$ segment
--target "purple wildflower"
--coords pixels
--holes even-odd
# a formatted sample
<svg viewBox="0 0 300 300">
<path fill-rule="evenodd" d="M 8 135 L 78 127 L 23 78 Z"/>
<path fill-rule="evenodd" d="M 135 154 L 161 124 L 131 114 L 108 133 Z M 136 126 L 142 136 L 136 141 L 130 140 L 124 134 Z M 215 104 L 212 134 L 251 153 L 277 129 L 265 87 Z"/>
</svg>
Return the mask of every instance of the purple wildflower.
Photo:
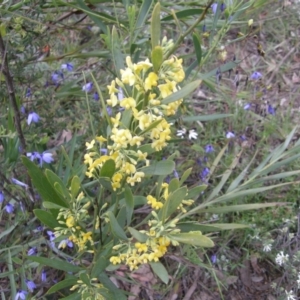
<svg viewBox="0 0 300 300">
<path fill-rule="evenodd" d="M 109 106 L 106 107 L 107 113 L 110 117 L 112 114 L 112 108 Z"/>
<path fill-rule="evenodd" d="M 28 114 L 28 117 L 27 122 L 29 126 L 31 123 L 32 122 L 37 123 L 40 119 L 39 115 L 37 113 L 33 112 L 32 112 Z"/>
<path fill-rule="evenodd" d="M 221 12 L 223 12 L 226 8 L 226 4 L 224 3 L 222 3 L 220 7 Z"/>
<path fill-rule="evenodd" d="M 41 161 L 40 163 L 42 166 L 42 162 L 49 163 L 53 162 L 54 161 L 53 154 L 49 152 L 43 152 L 41 155 Z"/>
<path fill-rule="evenodd" d="M 252 75 L 251 73 L 250 79 L 254 80 L 258 80 L 262 78 L 262 74 L 259 72 L 255 71 Z"/>
<path fill-rule="evenodd" d="M 206 32 L 206 26 L 205 23 L 202 27 L 202 32 Z"/>
<path fill-rule="evenodd" d="M 236 137 L 235 136 L 234 132 L 228 131 L 226 134 L 226 138 L 229 139 Z"/>
<path fill-rule="evenodd" d="M 37 152 L 29 152 L 25 155 L 29 158 L 30 158 L 31 161 L 35 161 L 33 160 L 38 159 L 40 160 L 41 159 L 41 155 Z"/>
<path fill-rule="evenodd" d="M 28 185 L 14 178 L 11 179 L 13 183 L 23 187 L 28 188 Z"/>
<path fill-rule="evenodd" d="M 26 98 L 29 98 L 31 95 L 31 89 L 29 88 L 28 87 L 25 95 Z"/>
<path fill-rule="evenodd" d="M 31 292 L 35 291 L 33 290 L 36 289 L 36 285 L 33 281 L 29 280 L 25 280 L 27 287 L 30 292 Z"/>
<path fill-rule="evenodd" d="M 65 247 L 73 248 L 73 242 L 68 239 L 65 239 L 61 241 L 58 246 L 58 249 L 62 248 L 63 249 L 67 248 Z"/>
<path fill-rule="evenodd" d="M 210 144 L 209 144 L 205 146 L 205 151 L 206 153 L 210 153 L 214 152 L 214 149 L 212 145 Z"/>
<path fill-rule="evenodd" d="M 92 90 L 93 84 L 94 83 L 89 82 L 87 83 L 84 85 L 83 84 L 82 91 L 84 91 L 88 93 Z"/>
<path fill-rule="evenodd" d="M 100 151 L 102 153 L 105 155 L 107 155 L 108 151 L 106 148 L 101 148 Z"/>
<path fill-rule="evenodd" d="M 202 171 L 200 175 L 201 178 L 203 179 L 209 175 L 210 171 L 210 169 L 206 167 L 202 170 Z"/>
<path fill-rule="evenodd" d="M 246 103 L 248 104 L 244 105 L 244 110 L 249 110 L 251 108 L 251 104 L 250 103 Z"/>
<path fill-rule="evenodd" d="M 0 193 L 0 203 L 3 203 L 5 197 L 4 196 L 3 192 L 1 190 Z"/>
<path fill-rule="evenodd" d="M 62 64 L 61 67 L 62 70 L 66 70 L 70 72 L 73 71 L 74 66 L 72 65 L 74 64 L 68 63 L 64 63 L 66 64 Z"/>
<path fill-rule="evenodd" d="M 47 233 L 47 234 L 49 237 L 49 239 L 51 242 L 56 238 L 54 233 L 52 231 L 48 230 Z"/>
<path fill-rule="evenodd" d="M 15 300 L 21 299 L 24 300 L 26 299 L 26 294 L 27 296 L 28 292 L 23 290 L 18 290 L 18 291 L 14 299 Z"/>
<path fill-rule="evenodd" d="M 21 113 L 24 114 L 26 113 L 26 110 L 24 106 L 22 105 L 20 109 Z"/>
<path fill-rule="evenodd" d="M 37 251 L 37 247 L 33 247 L 29 249 L 27 253 L 28 256 L 32 256 L 37 254 L 38 250 Z"/>
<path fill-rule="evenodd" d="M 241 135 L 240 138 L 240 140 L 243 141 L 241 142 L 246 141 L 246 136 L 245 135 Z"/>
<path fill-rule="evenodd" d="M 12 204 L 8 203 L 7 203 L 5 207 L 6 212 L 10 214 L 14 212 L 14 206 Z"/>
<path fill-rule="evenodd" d="M 46 272 L 43 270 L 41 274 L 41 280 L 42 282 L 46 282 L 47 279 Z"/>
<path fill-rule="evenodd" d="M 269 104 L 267 109 L 269 114 L 274 115 L 276 114 L 275 108 L 272 106 L 270 105 Z"/>
<path fill-rule="evenodd" d="M 97 101 L 101 98 L 99 98 L 99 95 L 96 91 L 93 95 L 93 99 L 96 101 Z"/>
<path fill-rule="evenodd" d="M 218 7 L 218 3 L 213 3 L 211 6 L 213 14 L 216 14 Z"/>
<path fill-rule="evenodd" d="M 211 260 L 212 264 L 215 264 L 217 261 L 217 256 L 218 255 L 214 254 L 211 256 Z"/>
</svg>

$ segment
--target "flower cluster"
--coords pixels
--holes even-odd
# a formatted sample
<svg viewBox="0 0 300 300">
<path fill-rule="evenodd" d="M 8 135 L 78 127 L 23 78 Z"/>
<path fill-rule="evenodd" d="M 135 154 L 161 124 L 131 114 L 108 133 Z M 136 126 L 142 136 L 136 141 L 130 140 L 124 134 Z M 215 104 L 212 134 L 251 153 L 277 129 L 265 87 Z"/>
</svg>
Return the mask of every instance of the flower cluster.
<svg viewBox="0 0 300 300">
<path fill-rule="evenodd" d="M 166 118 L 175 114 L 179 106 L 182 102 L 182 99 L 165 104 L 163 99 L 179 90 L 178 83 L 184 79 L 185 75 L 182 66 L 182 60 L 173 55 L 170 59 L 164 61 L 161 65 L 158 71 L 154 71 L 153 64 L 147 59 L 136 64 L 132 63 L 131 58 L 126 57 L 127 68 L 121 71 L 121 79 L 115 78 L 108 87 L 109 99 L 106 101 L 109 106 L 118 111 L 115 117 L 110 117 L 110 127 L 107 134 L 108 138 L 101 136 L 97 137 L 89 143 L 86 144 L 88 153 L 86 153 L 84 162 L 88 169 L 86 173 L 87 177 L 98 177 L 104 164 L 109 160 L 113 160 L 116 168 L 111 180 L 112 188 L 117 191 L 125 181 L 132 186 L 141 181 L 145 174 L 139 168 L 150 165 L 147 158 L 148 152 L 142 147 L 146 144 L 150 144 L 152 149 L 159 151 L 166 147 L 168 142 L 171 138 L 171 125 Z M 131 119 L 130 123 L 123 118 L 120 111 L 125 111 Z M 102 153 L 95 144 L 96 140 L 100 145 L 100 148 L 107 148 L 107 153 Z M 171 46 L 164 38 L 162 45 Z M 120 91 L 122 91 L 122 95 L 120 98 Z"/>
<path fill-rule="evenodd" d="M 113 265 L 124 263 L 132 270 L 138 269 L 139 265 L 154 261 L 157 262 L 167 251 L 167 249 L 170 245 L 177 246 L 178 242 L 172 238 L 172 234 L 180 233 L 180 230 L 176 228 L 176 226 L 178 219 L 162 222 L 161 219 L 156 212 L 161 209 L 166 201 L 168 201 L 169 193 L 169 185 L 163 182 L 161 195 L 159 201 L 151 195 L 147 196 L 148 203 L 154 211 L 152 213 L 153 218 L 148 221 L 148 230 L 140 230 L 139 232 L 144 237 L 143 241 L 138 241 L 133 244 L 131 239 L 128 243 L 118 244 L 112 248 L 120 253 L 118 256 L 111 256 L 110 261 Z M 183 205 L 190 205 L 195 201 L 191 200 L 183 200 L 178 209 L 185 213 L 186 211 Z"/>
<path fill-rule="evenodd" d="M 85 283 L 81 280 L 78 280 L 76 285 L 72 286 L 70 290 L 72 291 L 78 289 L 78 293 L 82 294 L 82 299 L 104 300 L 107 298 L 103 296 L 103 295 L 106 290 L 106 289 L 102 284 L 98 283 L 98 279 L 96 278 L 92 278 L 91 280 L 88 276 L 88 280 L 89 284 Z"/>
<path fill-rule="evenodd" d="M 55 237 L 64 236 L 69 237 L 60 242 L 59 248 L 64 248 L 71 245 L 73 243 L 77 245 L 80 251 L 87 250 L 88 244 L 93 245 L 92 232 L 87 232 L 83 231 L 79 223 L 84 222 L 88 217 L 88 213 L 87 209 L 91 202 L 86 202 L 83 193 L 80 193 L 76 199 L 72 200 L 72 208 L 61 208 L 59 213 L 57 217 L 58 222 L 65 227 L 55 227 Z M 93 252 L 90 249 L 89 252 Z"/>
</svg>

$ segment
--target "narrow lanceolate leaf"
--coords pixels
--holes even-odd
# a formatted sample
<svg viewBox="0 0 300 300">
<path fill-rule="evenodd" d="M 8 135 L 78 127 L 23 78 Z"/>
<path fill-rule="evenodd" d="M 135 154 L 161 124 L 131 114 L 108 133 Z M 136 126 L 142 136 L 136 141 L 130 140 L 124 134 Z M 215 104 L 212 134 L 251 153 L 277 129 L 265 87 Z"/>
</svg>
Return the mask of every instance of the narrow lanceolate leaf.
<svg viewBox="0 0 300 300">
<path fill-rule="evenodd" d="M 162 104 L 168 104 L 179 100 L 189 95 L 197 88 L 198 88 L 201 83 L 201 80 L 196 80 L 184 86 L 183 88 L 167 97 L 162 101 Z"/>
<path fill-rule="evenodd" d="M 180 20 L 180 19 L 184 19 L 191 16 L 196 16 L 198 17 L 203 11 L 203 9 L 198 9 L 195 8 L 191 9 L 181 10 L 175 13 L 176 17 Z M 169 21 L 174 19 L 174 18 L 173 14 L 170 14 L 162 19 L 162 21 Z"/>
<path fill-rule="evenodd" d="M 184 222 L 182 223 L 177 223 L 176 227 L 180 229 L 182 233 L 185 232 L 196 231 L 200 231 L 203 233 L 214 232 L 226 230 L 242 229 L 249 228 L 249 226 L 242 224 L 229 223 L 227 224 L 196 224 L 192 222 Z"/>
<path fill-rule="evenodd" d="M 240 157 L 242 154 L 243 150 L 241 150 L 239 154 L 235 157 L 229 168 L 226 170 L 225 171 L 219 183 L 213 190 L 209 196 L 205 201 L 205 202 L 209 202 L 212 199 L 217 196 L 227 181 L 231 174 L 234 169 L 239 162 Z"/>
<path fill-rule="evenodd" d="M 153 66 L 155 74 L 156 73 L 158 72 L 160 67 L 163 62 L 163 51 L 161 46 L 156 46 L 152 51 L 151 55 L 151 59 Z"/>
<path fill-rule="evenodd" d="M 34 256 L 27 256 L 27 259 L 41 264 L 42 265 L 48 266 L 55 269 L 64 271 L 69 272 L 77 272 L 82 271 L 82 268 L 65 261 L 57 259 Z"/>
<path fill-rule="evenodd" d="M 45 225 L 50 228 L 53 229 L 56 227 L 62 226 L 58 223 L 58 222 L 56 218 L 50 212 L 40 209 L 35 209 L 34 212 L 35 216 Z"/>
<path fill-rule="evenodd" d="M 139 12 L 135 26 L 135 31 L 134 42 L 142 29 L 143 31 L 143 25 L 144 25 L 146 21 L 150 10 L 153 2 L 153 0 L 144 0 Z"/>
<path fill-rule="evenodd" d="M 179 242 L 179 243 L 183 243 L 201 247 L 214 247 L 214 242 L 209 238 L 203 235 L 202 234 L 200 231 L 192 231 L 190 232 L 184 233 L 172 234 L 171 237 L 172 239 Z"/>
<path fill-rule="evenodd" d="M 109 218 L 110 222 L 110 226 L 112 234 L 117 238 L 123 240 L 127 240 L 127 237 L 124 231 L 121 227 L 117 221 L 115 217 L 111 211 L 110 211 L 106 213 Z"/>
<path fill-rule="evenodd" d="M 171 194 L 169 196 L 165 202 L 163 206 L 160 210 L 158 214 L 159 218 L 163 223 L 169 218 L 171 214 L 175 212 L 180 204 L 185 197 L 187 193 L 187 186 L 186 188 L 185 186 L 178 189 Z"/>
<path fill-rule="evenodd" d="M 201 121 L 199 122 L 211 121 L 224 118 L 230 117 L 234 116 L 231 114 L 213 114 L 209 115 L 205 115 L 191 116 L 182 117 L 182 121 L 187 123 L 190 122 Z"/>
<path fill-rule="evenodd" d="M 130 233 L 132 236 L 133 237 L 138 241 L 142 243 L 145 243 L 147 241 L 148 237 L 147 235 L 142 233 L 135 229 L 131 227 L 128 227 L 128 229 Z"/>
<path fill-rule="evenodd" d="M 100 177 L 105 177 L 112 178 L 113 174 L 114 175 L 116 167 L 115 165 L 115 161 L 111 159 L 108 159 L 103 165 L 100 172 Z"/>
<path fill-rule="evenodd" d="M 112 32 L 112 54 L 115 67 L 116 71 L 118 77 L 121 78 L 120 70 L 123 69 L 125 69 L 124 65 L 124 61 L 123 56 L 121 49 L 121 42 L 118 35 L 117 31 L 115 27 L 113 27 Z"/>
<path fill-rule="evenodd" d="M 151 26 L 151 38 L 152 50 L 156 48 L 155 47 L 160 45 L 161 26 L 160 21 L 160 3 L 157 3 L 154 8 L 152 13 Z"/>
<path fill-rule="evenodd" d="M 166 284 L 168 284 L 169 278 L 168 272 L 167 271 L 165 267 L 159 262 L 150 262 L 150 265 L 154 273 Z"/>
<path fill-rule="evenodd" d="M 25 166 L 27 169 L 33 183 L 39 194 L 44 201 L 49 201 L 64 207 L 68 207 L 68 206 L 62 197 L 58 194 L 54 188 L 49 182 L 47 178 L 38 166 L 37 166 L 26 157 L 22 157 L 22 161 Z"/>
<path fill-rule="evenodd" d="M 193 33 L 193 39 L 194 47 L 195 51 L 198 64 L 200 64 L 202 57 L 202 53 L 201 44 L 200 39 L 201 41 L 199 34 L 195 33 Z"/>
<path fill-rule="evenodd" d="M 147 175 L 167 175 L 173 172 L 175 168 L 175 163 L 172 161 L 168 160 L 164 160 L 164 161 L 155 162 L 151 163 L 151 165 L 147 167 L 142 168 L 138 171 L 144 172 Z"/>
<path fill-rule="evenodd" d="M 125 188 L 124 194 L 125 198 L 126 212 L 126 216 L 127 226 L 129 226 L 131 222 L 134 206 L 134 201 L 131 189 L 126 185 Z"/>
<path fill-rule="evenodd" d="M 58 291 L 67 287 L 75 285 L 77 282 L 77 278 L 73 277 L 75 278 L 69 278 L 59 282 L 51 287 L 46 293 L 47 295 L 52 294 Z"/>
<path fill-rule="evenodd" d="M 74 176 L 72 179 L 71 184 L 71 194 L 73 198 L 77 198 L 76 197 L 80 190 L 80 184 L 81 182 L 78 176 Z"/>
</svg>

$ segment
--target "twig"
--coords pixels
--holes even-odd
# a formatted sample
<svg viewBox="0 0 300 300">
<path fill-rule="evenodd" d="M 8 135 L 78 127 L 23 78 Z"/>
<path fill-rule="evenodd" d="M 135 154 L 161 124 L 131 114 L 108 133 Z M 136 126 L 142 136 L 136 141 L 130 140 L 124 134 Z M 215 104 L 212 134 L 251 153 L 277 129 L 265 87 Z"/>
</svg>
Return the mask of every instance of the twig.
<svg viewBox="0 0 300 300">
<path fill-rule="evenodd" d="M 178 47 L 181 44 L 185 37 L 189 35 L 196 27 L 200 22 L 204 20 L 207 13 L 208 9 L 210 9 L 212 4 L 214 1 L 215 0 L 211 0 L 195 23 L 189 27 L 185 33 L 179 36 L 178 40 L 176 42 L 172 48 L 166 53 L 165 58 L 168 58 Z"/>
<path fill-rule="evenodd" d="M 5 78 L 7 88 L 8 92 L 9 100 L 14 112 L 14 121 L 16 129 L 21 145 L 21 153 L 26 156 L 26 143 L 24 135 L 22 130 L 21 123 L 21 118 L 17 103 L 14 86 L 12 77 L 10 74 L 7 56 L 7 53 L 5 45 L 1 33 L 0 36 L 0 48 L 1 60 L 2 64 L 1 66 L 1 70 Z M 27 180 L 29 195 L 32 201 L 35 199 L 32 185 L 31 180 L 28 174 L 27 175 Z"/>
</svg>

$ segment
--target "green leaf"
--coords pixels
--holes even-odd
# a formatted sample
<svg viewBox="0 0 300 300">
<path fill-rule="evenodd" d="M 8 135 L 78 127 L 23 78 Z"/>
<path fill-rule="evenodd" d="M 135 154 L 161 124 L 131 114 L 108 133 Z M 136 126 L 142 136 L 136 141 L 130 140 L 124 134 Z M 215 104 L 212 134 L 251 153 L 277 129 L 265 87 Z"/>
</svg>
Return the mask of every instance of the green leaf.
<svg viewBox="0 0 300 300">
<path fill-rule="evenodd" d="M 208 185 L 199 185 L 193 188 L 189 189 L 188 193 L 186 197 L 186 199 L 194 199 L 194 200 L 198 198 L 201 194 L 202 192 L 206 190 L 207 186 Z"/>
<path fill-rule="evenodd" d="M 181 177 L 179 182 L 179 186 L 181 186 L 189 176 L 191 174 L 192 168 L 188 168 L 190 169 L 187 169 Z"/>
<path fill-rule="evenodd" d="M 155 47 L 160 45 L 161 26 L 160 21 L 160 3 L 157 3 L 154 8 L 152 13 L 151 24 L 151 38 L 152 50 L 156 48 Z"/>
<path fill-rule="evenodd" d="M 152 65 L 153 63 L 153 68 L 155 73 L 158 73 L 159 69 L 163 62 L 163 50 L 161 46 L 156 46 L 152 51 L 151 55 Z"/>
<path fill-rule="evenodd" d="M 151 163 L 151 165 L 147 167 L 141 168 L 140 171 L 145 173 L 147 175 L 167 175 L 173 172 L 175 168 L 175 164 L 173 161 L 167 160 L 162 160 L 164 161 L 155 162 Z"/>
<path fill-rule="evenodd" d="M 192 222 L 185 222 L 181 223 L 177 223 L 177 228 L 181 230 L 182 234 L 184 232 L 196 231 L 207 232 L 216 232 L 224 230 L 228 230 L 241 229 L 249 228 L 249 226 L 242 224 L 237 224 L 233 223 L 227 224 L 196 224 Z"/>
<path fill-rule="evenodd" d="M 187 96 L 192 93 L 195 89 L 199 87 L 201 83 L 201 80 L 196 80 L 185 85 L 183 88 L 172 94 L 163 99 L 162 104 L 168 104 L 174 102 L 183 98 Z"/>
<path fill-rule="evenodd" d="M 109 178 L 111 179 L 115 172 L 116 167 L 115 165 L 115 161 L 111 159 L 108 159 L 103 165 L 101 169 L 100 176 L 100 177 L 104 177 Z"/>
<path fill-rule="evenodd" d="M 79 278 L 80 276 L 80 280 L 82 280 L 82 282 L 88 286 L 90 285 L 90 281 L 89 278 L 86 273 L 80 273 Z"/>
<path fill-rule="evenodd" d="M 48 295 L 56 292 L 67 287 L 75 285 L 77 282 L 77 278 L 73 277 L 75 278 L 69 278 L 59 282 L 52 286 L 50 288 L 47 292 L 46 294 Z"/>
<path fill-rule="evenodd" d="M 134 201 L 131 189 L 130 188 L 127 184 L 125 187 L 124 196 L 125 196 L 126 214 L 127 226 L 129 226 L 131 222 L 133 212 L 134 208 Z"/>
<path fill-rule="evenodd" d="M 177 19 L 184 19 L 190 16 L 197 16 L 197 17 L 202 14 L 203 10 L 204 9 L 200 9 L 195 8 L 191 9 L 181 10 L 175 13 Z M 169 21 L 174 19 L 174 18 L 173 14 L 170 14 L 162 19 L 162 21 Z"/>
<path fill-rule="evenodd" d="M 192 232 L 184 233 L 173 234 L 171 235 L 171 239 L 172 239 L 179 242 L 180 243 L 188 244 L 201 247 L 209 248 L 214 247 L 214 242 L 209 238 L 203 235 L 202 234 L 200 231 L 190 231 Z"/>
<path fill-rule="evenodd" d="M 58 209 L 65 208 L 61 206 L 51 202 L 45 201 L 43 201 L 43 207 L 47 209 Z"/>
<path fill-rule="evenodd" d="M 285 202 L 273 202 L 271 203 L 259 203 L 249 204 L 233 205 L 221 207 L 215 207 L 204 209 L 203 212 L 208 213 L 213 213 L 218 214 L 232 212 L 240 212 L 249 210 L 264 209 L 262 208 L 285 206 L 289 204 Z"/>
<path fill-rule="evenodd" d="M 61 226 L 51 213 L 41 209 L 34 209 L 34 213 L 37 218 L 44 224 L 48 227 L 52 229 L 53 229 L 56 227 L 57 227 Z"/>
<path fill-rule="evenodd" d="M 163 206 L 160 210 L 158 214 L 160 220 L 164 223 L 169 217 L 172 213 L 176 211 L 178 207 L 186 196 L 187 192 L 187 188 L 185 186 L 176 190 L 171 194 L 168 197 Z"/>
<path fill-rule="evenodd" d="M 153 0 L 144 0 L 142 5 L 140 8 L 139 14 L 136 22 L 135 29 L 135 35 L 133 41 L 135 41 L 141 31 L 142 29 L 143 31 L 143 25 L 144 25 L 147 18 L 153 2 Z"/>
<path fill-rule="evenodd" d="M 107 275 L 103 272 L 104 273 L 99 274 L 98 278 L 101 283 L 107 288 L 112 295 L 112 297 L 105 299 L 111 299 L 126 300 L 128 299 L 126 295 L 125 297 L 124 291 L 121 290 L 117 288 L 115 284 L 111 281 Z"/>
<path fill-rule="evenodd" d="M 198 34 L 194 32 L 192 36 L 193 38 L 193 40 L 195 51 L 198 64 L 200 64 L 202 57 L 202 52 L 200 40 L 201 40 L 199 34 Z"/>
<path fill-rule="evenodd" d="M 71 184 L 71 193 L 73 198 L 75 199 L 77 196 L 80 189 L 80 184 L 81 182 L 78 176 L 74 176 L 72 179 Z"/>
<path fill-rule="evenodd" d="M 59 299 L 61 300 L 77 300 L 81 299 L 81 294 L 77 292 L 74 293 L 66 297 L 62 298 Z"/>
<path fill-rule="evenodd" d="M 121 78 L 121 75 L 120 70 L 123 69 L 123 70 L 125 69 L 123 55 L 121 49 L 121 42 L 119 39 L 119 37 L 116 29 L 115 26 L 114 26 L 112 30 L 112 53 L 114 64 L 116 69 L 117 77 Z"/>
<path fill-rule="evenodd" d="M 168 188 L 169 195 L 171 193 L 172 193 L 179 188 L 179 180 L 177 178 L 173 178 L 170 182 Z"/>
<path fill-rule="evenodd" d="M 159 262 L 150 262 L 150 265 L 154 273 L 166 284 L 168 284 L 169 280 L 169 276 L 167 271 L 165 267 Z"/>
<path fill-rule="evenodd" d="M 5 230 L 1 232 L 0 237 L 0 242 L 2 238 L 10 234 L 19 224 L 17 221 L 15 224 L 9 227 Z"/>
<path fill-rule="evenodd" d="M 142 233 L 135 229 L 131 227 L 128 227 L 128 229 L 131 235 L 137 240 L 142 243 L 145 243 L 147 241 L 148 237 L 147 235 Z"/>
<path fill-rule="evenodd" d="M 77 266 L 65 261 L 54 258 L 49 258 L 34 256 L 26 256 L 26 258 L 32 261 L 39 263 L 39 264 L 51 267 L 55 269 L 64 271 L 69 272 L 79 272 L 83 270 L 81 267 Z"/>
<path fill-rule="evenodd" d="M 64 207 L 68 207 L 68 206 L 62 198 L 51 185 L 46 177 L 40 169 L 39 167 L 38 167 L 26 157 L 22 157 L 22 161 L 25 166 L 27 169 L 30 177 L 31 177 L 33 184 L 36 188 L 41 197 L 44 201 L 48 201 Z"/>
<path fill-rule="evenodd" d="M 213 115 L 192 116 L 188 116 L 184 117 L 184 116 L 181 118 L 183 122 L 187 122 L 185 123 L 192 122 L 200 121 L 202 122 L 207 121 L 211 121 L 224 118 L 230 117 L 234 116 L 231 114 L 211 114 Z"/>
<path fill-rule="evenodd" d="M 120 226 L 115 217 L 111 211 L 108 211 L 106 214 L 108 217 L 110 221 L 110 226 L 112 234 L 117 238 L 123 240 L 127 241 L 128 239 L 124 231 Z"/>
</svg>

